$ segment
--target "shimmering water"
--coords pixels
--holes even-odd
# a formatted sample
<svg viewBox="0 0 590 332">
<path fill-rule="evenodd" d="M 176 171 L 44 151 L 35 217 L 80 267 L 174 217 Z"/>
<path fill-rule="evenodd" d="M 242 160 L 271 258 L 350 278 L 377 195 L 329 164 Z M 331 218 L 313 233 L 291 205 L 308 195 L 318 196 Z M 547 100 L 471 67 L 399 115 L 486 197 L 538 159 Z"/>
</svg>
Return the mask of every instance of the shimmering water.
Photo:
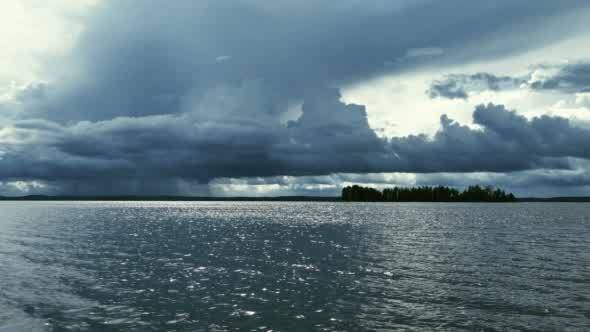
<svg viewBox="0 0 590 332">
<path fill-rule="evenodd" d="M 337 330 L 341 331 L 434 330 L 590 330 L 590 204 L 434 204 L 211 202 L 202 203 L 138 202 L 1 202 L 0 207 L 0 331 L 220 331 L 231 330 L 280 331 Z"/>
</svg>

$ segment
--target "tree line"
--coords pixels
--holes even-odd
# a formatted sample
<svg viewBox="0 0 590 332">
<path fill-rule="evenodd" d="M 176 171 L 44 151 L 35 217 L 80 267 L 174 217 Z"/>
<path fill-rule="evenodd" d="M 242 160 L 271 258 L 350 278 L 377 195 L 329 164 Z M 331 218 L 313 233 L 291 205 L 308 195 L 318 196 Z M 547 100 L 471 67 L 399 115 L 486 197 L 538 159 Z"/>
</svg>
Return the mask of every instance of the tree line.
<svg viewBox="0 0 590 332">
<path fill-rule="evenodd" d="M 517 199 L 512 193 L 508 193 L 501 189 L 488 186 L 484 187 L 479 185 L 470 186 L 462 191 L 450 187 L 442 186 L 401 187 L 388 188 L 381 191 L 373 188 L 354 185 L 343 188 L 341 197 L 343 201 L 370 202 L 513 202 Z"/>
</svg>

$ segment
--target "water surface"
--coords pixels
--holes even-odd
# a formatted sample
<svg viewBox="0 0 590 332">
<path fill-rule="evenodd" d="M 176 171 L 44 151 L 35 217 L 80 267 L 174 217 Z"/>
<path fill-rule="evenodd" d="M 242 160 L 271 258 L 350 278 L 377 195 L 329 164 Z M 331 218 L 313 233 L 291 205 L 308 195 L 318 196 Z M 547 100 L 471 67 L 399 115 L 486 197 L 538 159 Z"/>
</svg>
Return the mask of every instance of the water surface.
<svg viewBox="0 0 590 332">
<path fill-rule="evenodd" d="M 0 331 L 220 331 L 233 330 L 272 331 L 476 330 L 590 330 L 590 204 L 558 203 L 475 204 L 396 203 L 144 202 L 0 202 Z"/>
</svg>

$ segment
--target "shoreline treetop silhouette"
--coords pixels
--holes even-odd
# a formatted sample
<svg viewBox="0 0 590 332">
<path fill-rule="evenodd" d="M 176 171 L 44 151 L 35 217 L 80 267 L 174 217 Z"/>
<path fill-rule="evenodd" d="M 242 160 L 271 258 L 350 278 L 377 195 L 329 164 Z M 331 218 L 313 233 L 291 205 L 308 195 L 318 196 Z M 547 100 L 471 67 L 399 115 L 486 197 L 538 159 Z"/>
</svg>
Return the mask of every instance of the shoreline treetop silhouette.
<svg viewBox="0 0 590 332">
<path fill-rule="evenodd" d="M 372 202 L 514 202 L 518 199 L 511 193 L 508 193 L 501 189 L 488 186 L 472 185 L 461 191 L 454 188 L 443 186 L 400 187 L 387 188 L 381 191 L 374 188 L 355 185 L 343 188 L 341 197 L 343 201 Z"/>
</svg>

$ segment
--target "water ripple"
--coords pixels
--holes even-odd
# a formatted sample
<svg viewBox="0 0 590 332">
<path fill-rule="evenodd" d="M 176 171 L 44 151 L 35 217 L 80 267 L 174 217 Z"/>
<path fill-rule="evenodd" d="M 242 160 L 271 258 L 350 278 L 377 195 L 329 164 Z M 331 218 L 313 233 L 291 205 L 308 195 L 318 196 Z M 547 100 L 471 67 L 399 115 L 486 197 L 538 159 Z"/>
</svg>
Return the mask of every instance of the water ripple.
<svg viewBox="0 0 590 332">
<path fill-rule="evenodd" d="M 20 202 L 2 202 L 0 225 L 0 331 L 59 331 L 63 330 L 110 331 L 281 331 L 320 330 L 324 331 L 521 330 L 590 330 L 590 204 L 433 204 L 208 202 L 204 203 L 152 202 Z"/>
</svg>

